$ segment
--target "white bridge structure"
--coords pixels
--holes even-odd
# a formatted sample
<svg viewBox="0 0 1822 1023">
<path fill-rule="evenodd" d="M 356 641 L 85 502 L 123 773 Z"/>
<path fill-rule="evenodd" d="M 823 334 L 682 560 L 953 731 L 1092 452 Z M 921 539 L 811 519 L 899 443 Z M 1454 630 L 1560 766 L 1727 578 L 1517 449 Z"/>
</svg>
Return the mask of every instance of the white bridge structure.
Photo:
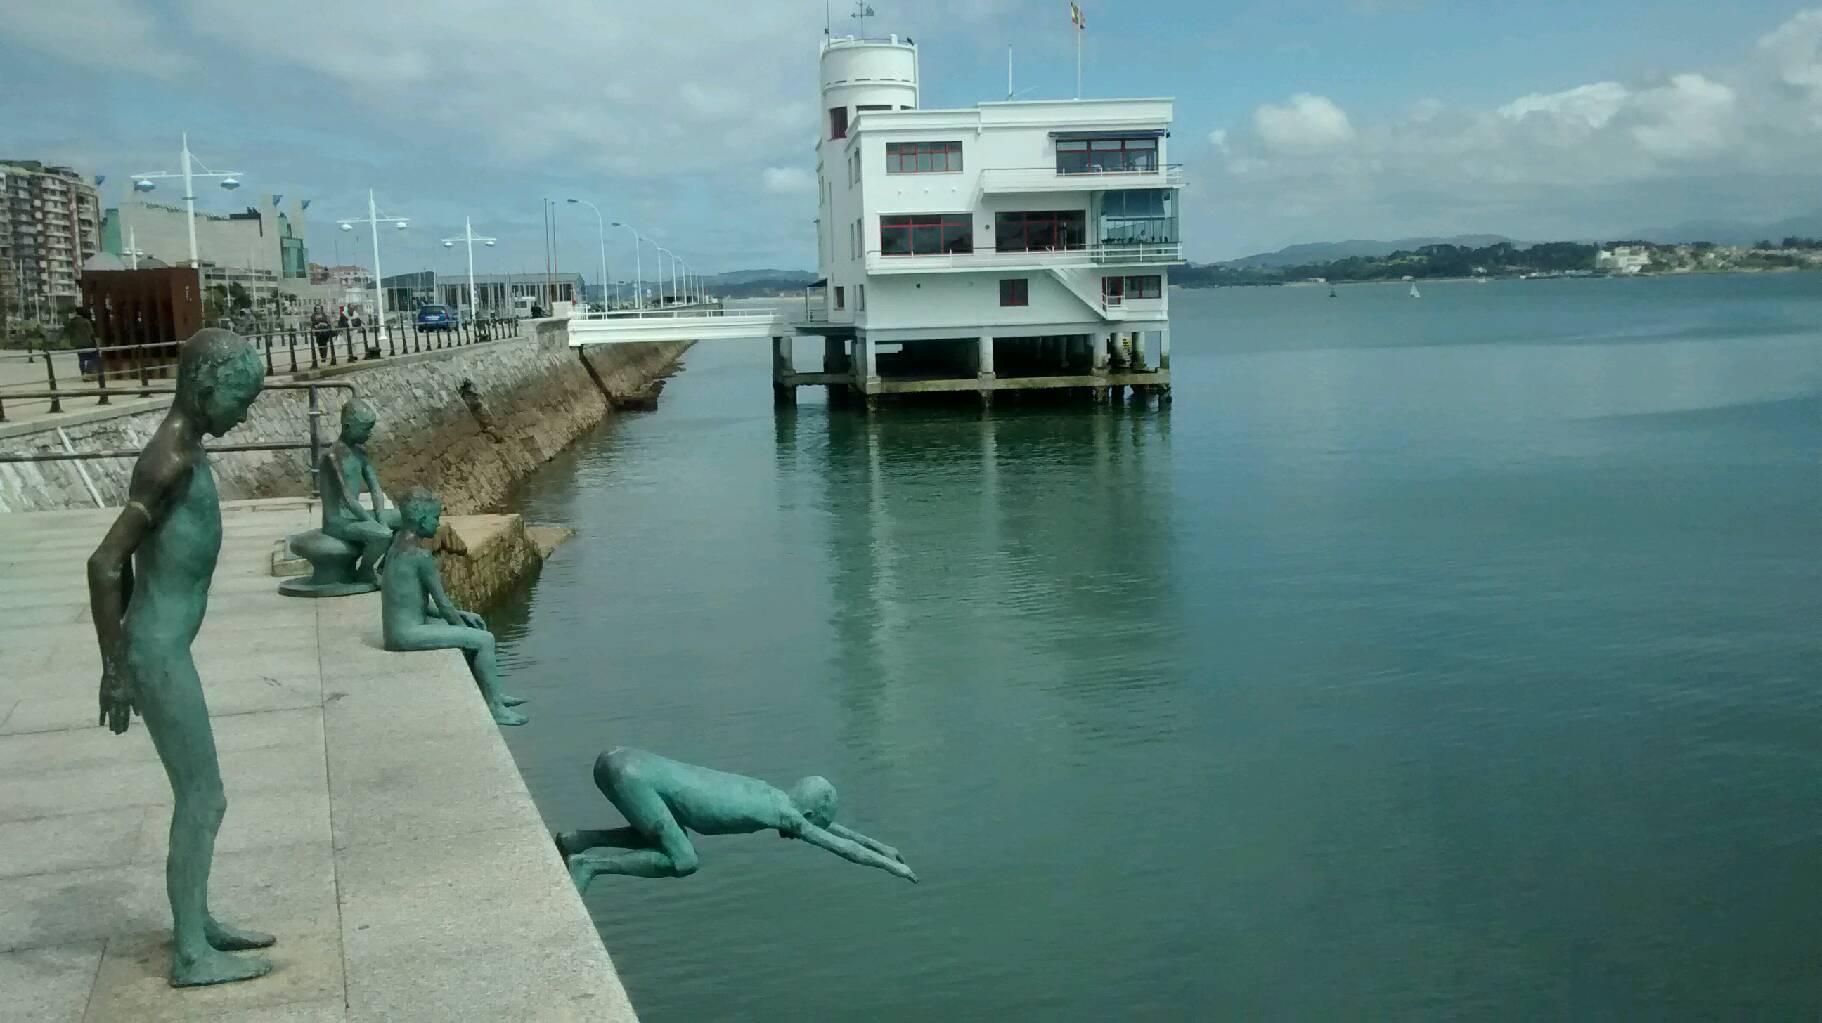
<svg viewBox="0 0 1822 1023">
<path fill-rule="evenodd" d="M 719 306 L 692 306 L 658 310 L 618 311 L 577 316 L 569 320 L 570 347 L 662 341 L 748 340 L 787 337 L 793 333 L 783 316 L 772 310 L 727 310 Z"/>
</svg>

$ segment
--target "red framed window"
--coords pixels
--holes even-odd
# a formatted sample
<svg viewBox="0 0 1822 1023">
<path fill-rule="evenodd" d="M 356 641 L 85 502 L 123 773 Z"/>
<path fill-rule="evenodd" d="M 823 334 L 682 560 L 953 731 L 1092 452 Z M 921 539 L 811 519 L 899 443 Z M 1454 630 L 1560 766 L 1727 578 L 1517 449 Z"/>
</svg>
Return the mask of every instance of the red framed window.
<svg viewBox="0 0 1822 1023">
<path fill-rule="evenodd" d="M 995 246 L 997 251 L 1032 251 L 1081 249 L 1086 247 L 1085 215 L 1082 210 L 1064 211 L 1025 211 L 998 213 L 995 219 Z"/>
<path fill-rule="evenodd" d="M 888 174 L 934 173 L 955 173 L 963 170 L 961 141 L 923 142 L 886 143 L 886 169 Z"/>
<path fill-rule="evenodd" d="M 1137 300 L 1144 299 L 1158 299 L 1162 297 L 1162 282 L 1161 275 L 1139 275 L 1135 276 L 1110 276 L 1102 278 L 1102 288 L 1104 300 L 1109 304 L 1118 304 L 1126 298 Z"/>
<path fill-rule="evenodd" d="M 1060 140 L 1056 141 L 1056 163 L 1058 174 L 1135 173 L 1149 173 L 1158 171 L 1158 141 L 1155 136 L 1134 138 L 1115 138 Z"/>
<path fill-rule="evenodd" d="M 884 215 L 880 216 L 880 246 L 882 255 L 891 256 L 972 253 L 972 215 L 965 213 L 940 213 L 936 214 Z"/>
<path fill-rule="evenodd" d="M 829 109 L 828 113 L 830 129 L 830 139 L 841 139 L 846 137 L 848 126 L 848 109 L 844 106 Z"/>
<path fill-rule="evenodd" d="M 1029 306 L 1028 279 L 1024 278 L 1004 279 L 999 281 L 1000 299 L 1000 306 L 1005 307 L 1020 307 Z"/>
</svg>

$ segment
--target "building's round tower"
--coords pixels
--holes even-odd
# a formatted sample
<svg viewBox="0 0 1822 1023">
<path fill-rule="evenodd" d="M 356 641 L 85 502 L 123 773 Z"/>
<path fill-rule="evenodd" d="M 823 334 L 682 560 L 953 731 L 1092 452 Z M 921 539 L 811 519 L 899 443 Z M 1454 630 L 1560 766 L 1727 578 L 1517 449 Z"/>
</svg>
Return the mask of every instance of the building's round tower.
<svg viewBox="0 0 1822 1023">
<path fill-rule="evenodd" d="M 824 119 L 822 136 L 824 140 L 845 138 L 850 123 L 864 112 L 872 110 L 910 110 L 918 107 L 917 50 L 910 40 L 892 36 L 884 39 L 836 38 L 825 40 L 820 62 L 821 92 Z"/>
</svg>

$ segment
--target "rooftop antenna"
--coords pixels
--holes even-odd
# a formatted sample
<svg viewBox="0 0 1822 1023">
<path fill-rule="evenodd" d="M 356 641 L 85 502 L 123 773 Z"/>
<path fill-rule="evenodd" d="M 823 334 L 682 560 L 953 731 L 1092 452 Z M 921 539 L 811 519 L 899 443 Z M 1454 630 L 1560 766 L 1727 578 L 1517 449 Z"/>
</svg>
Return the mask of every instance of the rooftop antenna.
<svg viewBox="0 0 1822 1023">
<path fill-rule="evenodd" d="M 831 0 L 825 0 L 825 37 L 829 37 L 832 33 L 832 21 Z"/>
<path fill-rule="evenodd" d="M 1007 52 L 1007 101 L 1011 101 L 1014 96 L 1013 73 L 1013 45 L 1008 43 Z"/>
<path fill-rule="evenodd" d="M 857 21 L 856 33 L 858 37 L 865 38 L 864 19 L 871 16 L 876 16 L 874 9 L 862 0 L 856 0 L 855 9 L 851 16 Z"/>
</svg>

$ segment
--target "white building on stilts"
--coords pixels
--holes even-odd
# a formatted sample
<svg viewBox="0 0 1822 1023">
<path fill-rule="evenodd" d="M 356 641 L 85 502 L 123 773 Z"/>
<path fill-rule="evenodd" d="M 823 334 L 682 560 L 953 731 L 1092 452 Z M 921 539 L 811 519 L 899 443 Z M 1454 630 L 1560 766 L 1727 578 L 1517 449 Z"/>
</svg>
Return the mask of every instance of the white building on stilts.
<svg viewBox="0 0 1822 1023">
<path fill-rule="evenodd" d="M 920 109 L 917 47 L 894 38 L 828 37 L 821 52 L 822 125 L 818 145 L 820 280 L 794 330 L 825 338 L 822 372 L 800 372 L 792 365 L 789 339 L 776 340 L 774 379 L 778 399 L 791 401 L 796 385 L 832 385 L 867 396 L 901 393 L 1076 388 L 1167 392 L 1169 381 L 1168 271 L 1182 262 L 1178 209 L 1183 175 L 1167 158 L 1174 103 L 1168 99 L 1144 99 L 988 102 L 969 109 Z"/>
</svg>

